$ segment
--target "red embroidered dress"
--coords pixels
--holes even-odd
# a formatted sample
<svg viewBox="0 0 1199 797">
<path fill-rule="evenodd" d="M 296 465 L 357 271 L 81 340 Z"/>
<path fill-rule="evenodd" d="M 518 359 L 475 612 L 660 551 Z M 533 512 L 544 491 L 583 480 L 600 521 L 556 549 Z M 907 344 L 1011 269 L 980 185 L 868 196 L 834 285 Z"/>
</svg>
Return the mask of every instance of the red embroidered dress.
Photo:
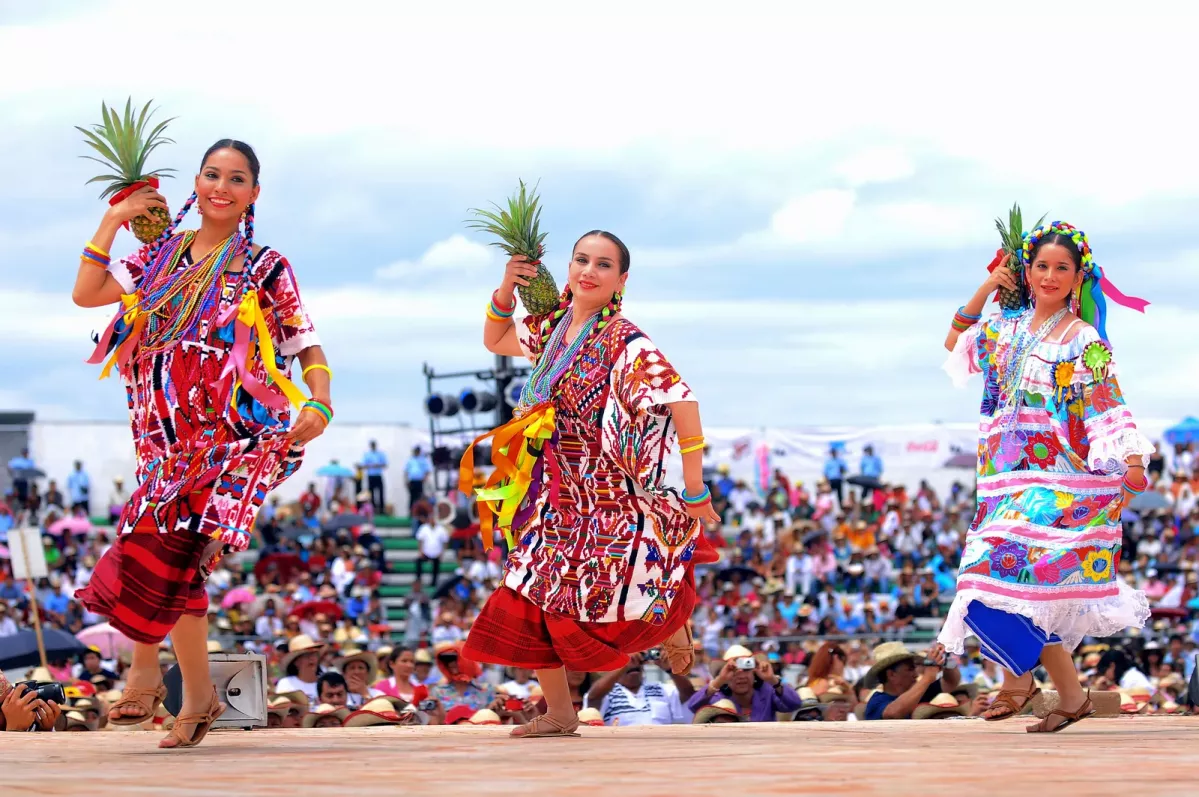
<svg viewBox="0 0 1199 797">
<path fill-rule="evenodd" d="M 633 323 L 619 317 L 594 338 L 555 385 L 553 397 L 555 433 L 544 446 L 543 462 L 534 473 L 535 481 L 512 527 L 515 544 L 508 557 L 503 586 L 493 594 L 472 626 L 464 655 L 474 660 L 538 669 L 564 666 L 579 671 L 613 670 L 625 665 L 628 655 L 658 645 L 689 620 L 695 601 L 693 565 L 717 558 L 700 534 L 699 523 L 687 515 L 677 490 L 665 484 L 666 466 L 677 442 L 668 403 L 694 400 L 691 390 L 654 344 Z M 516 326 L 522 348 L 532 360 L 540 356 L 539 317 L 529 317 Z"/>
<path fill-rule="evenodd" d="M 199 322 L 196 334 L 159 353 L 145 354 L 135 348 L 123 371 L 137 460 L 137 487 L 118 520 L 118 539 L 97 565 L 89 585 L 75 596 L 89 610 L 109 618 L 114 626 L 134 640 L 151 644 L 163 640 L 182 614 L 205 616 L 208 606 L 203 574 L 223 551 L 243 551 L 249 546 L 249 531 L 269 491 L 298 470 L 303 452 L 286 438 L 291 414 L 279 386 L 268 377 L 252 327 L 237 315 L 251 292 L 258 303 L 275 351 L 275 367 L 285 375 L 295 354 L 320 342 L 301 301 L 291 266 L 279 253 L 264 247 L 240 273 L 226 272 L 218 306 Z M 127 294 L 135 294 L 146 266 L 148 247 L 109 268 Z M 248 365 L 232 362 L 238 340 L 247 341 Z M 266 406 L 244 386 L 256 378 L 255 392 L 274 406 Z M 181 258 L 180 269 L 193 265 L 189 252 Z"/>
</svg>

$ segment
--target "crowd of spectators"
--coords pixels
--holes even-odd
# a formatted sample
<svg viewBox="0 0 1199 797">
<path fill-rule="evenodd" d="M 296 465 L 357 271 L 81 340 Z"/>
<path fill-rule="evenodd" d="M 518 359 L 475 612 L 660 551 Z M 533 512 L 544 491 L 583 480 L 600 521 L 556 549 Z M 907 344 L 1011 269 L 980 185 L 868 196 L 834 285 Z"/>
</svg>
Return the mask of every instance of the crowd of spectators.
<svg viewBox="0 0 1199 797">
<path fill-rule="evenodd" d="M 705 532 L 723 552 L 722 562 L 697 573 L 700 599 L 693 620 L 697 663 L 690 678 L 674 677 L 657 666 L 657 651 L 648 651 L 615 673 L 570 673 L 570 686 L 585 723 L 613 725 L 792 720 L 848 721 L 974 717 L 985 711 L 1000 682 L 999 671 L 973 648 L 948 660 L 930 643 L 952 596 L 961 544 L 975 509 L 972 487 L 959 482 L 941 496 L 924 481 L 913 489 L 887 483 L 883 461 L 869 450 L 855 471 L 834 451 L 811 488 L 778 470 L 765 488 L 732 478 L 724 465 L 707 474 L 722 524 Z M 272 501 L 263 509 L 252 553 L 222 562 L 208 581 L 213 652 L 261 651 L 271 662 L 270 723 L 287 727 L 388 724 L 520 724 L 545 707 L 532 672 L 477 666 L 458 655 L 472 620 L 502 574 L 502 544 L 484 552 L 463 505 L 434 498 L 428 464 L 417 451 L 403 473 L 412 493 L 411 528 L 389 532 L 416 537 L 418 574 L 405 599 L 405 628 L 394 631 L 378 591 L 390 567 L 375 516 L 390 513 L 380 481 L 386 462 L 318 488 L 314 482 L 293 505 Z M 1144 631 L 1117 639 L 1087 641 L 1076 653 L 1087 688 L 1118 692 L 1123 713 L 1179 713 L 1193 708 L 1196 646 L 1199 641 L 1199 539 L 1196 535 L 1198 478 L 1193 450 L 1183 447 L 1154 457 L 1148 470 L 1160 508 L 1126 513 L 1120 576 L 1149 595 L 1154 617 Z M 66 497 L 52 480 L 33 503 L 29 490 L 0 504 L 0 546 L 19 515 L 40 527 L 50 575 L 28 592 L 7 567 L 7 548 L 0 547 L 0 645 L 31 627 L 34 599 L 47 626 L 80 635 L 101 621 L 72 600 L 111 541 L 112 528 L 91 526 L 85 468 L 78 462 Z M 6 728 L 101 729 L 130 661 L 127 650 L 93 650 L 19 675 L 66 684 L 68 706 L 50 708 L 19 688 L 0 684 Z M 174 663 L 166 642 L 160 656 L 164 671 Z M 164 711 L 151 724 L 171 722 Z M 119 482 L 109 500 L 124 496 Z"/>
</svg>

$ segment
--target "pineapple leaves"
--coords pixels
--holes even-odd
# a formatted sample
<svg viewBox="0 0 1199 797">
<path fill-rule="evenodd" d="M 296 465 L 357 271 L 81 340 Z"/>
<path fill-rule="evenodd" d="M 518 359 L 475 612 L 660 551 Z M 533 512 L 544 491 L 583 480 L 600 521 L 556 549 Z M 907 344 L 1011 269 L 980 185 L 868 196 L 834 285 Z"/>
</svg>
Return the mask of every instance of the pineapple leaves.
<svg viewBox="0 0 1199 797">
<path fill-rule="evenodd" d="M 540 231 L 540 217 L 541 211 L 535 185 L 531 192 L 522 179 L 519 183 L 519 191 L 508 198 L 505 207 L 491 202 L 492 209 L 470 208 L 474 217 L 464 222 L 468 227 L 496 236 L 499 240 L 491 243 L 511 255 L 523 255 L 533 260 L 537 259 L 546 235 Z"/>
<path fill-rule="evenodd" d="M 82 127 L 75 128 L 85 135 L 85 141 L 100 157 L 85 155 L 80 157 L 98 162 L 115 170 L 116 174 L 107 174 L 91 179 L 88 183 L 106 181 L 112 183 L 101 197 L 111 195 L 128 186 L 151 177 L 166 176 L 175 169 L 162 169 L 147 171 L 146 164 L 149 155 L 162 144 L 176 143 L 162 134 L 174 117 L 157 123 L 150 128 L 155 111 L 152 100 L 139 109 L 135 109 L 130 96 L 122 112 L 116 107 L 102 103 L 101 112 L 102 123 L 90 125 L 90 129 Z"/>
</svg>

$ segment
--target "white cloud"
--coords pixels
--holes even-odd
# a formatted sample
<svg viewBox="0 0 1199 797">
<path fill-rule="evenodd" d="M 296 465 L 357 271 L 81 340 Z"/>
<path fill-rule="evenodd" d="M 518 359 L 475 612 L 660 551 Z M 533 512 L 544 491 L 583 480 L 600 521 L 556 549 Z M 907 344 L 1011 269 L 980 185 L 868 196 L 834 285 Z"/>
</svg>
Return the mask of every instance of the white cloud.
<svg viewBox="0 0 1199 797">
<path fill-rule="evenodd" d="M 452 278 L 467 274 L 482 276 L 488 268 L 492 270 L 488 277 L 498 282 L 501 267 L 505 261 L 500 256 L 500 250 L 495 247 L 469 240 L 461 234 L 455 234 L 446 240 L 435 243 L 417 260 L 401 260 L 375 270 L 375 277 L 386 280 L 398 280 L 421 276 L 425 277 Z"/>
<path fill-rule="evenodd" d="M 884 183 L 903 179 L 915 175 L 916 167 L 909 155 L 901 146 L 879 146 L 858 152 L 836 165 L 835 171 L 843 177 L 851 187 L 857 187 L 873 183 Z"/>
<path fill-rule="evenodd" d="M 857 196 L 850 190 L 827 189 L 814 192 L 791 200 L 772 215 L 769 231 L 781 242 L 796 244 L 824 243 L 841 239 L 854 208 Z"/>
</svg>

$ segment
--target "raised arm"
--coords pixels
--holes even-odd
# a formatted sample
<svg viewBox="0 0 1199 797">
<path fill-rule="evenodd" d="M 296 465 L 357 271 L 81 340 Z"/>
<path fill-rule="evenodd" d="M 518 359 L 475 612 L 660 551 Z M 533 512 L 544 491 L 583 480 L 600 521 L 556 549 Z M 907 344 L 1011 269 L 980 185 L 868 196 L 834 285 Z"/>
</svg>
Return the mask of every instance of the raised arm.
<svg viewBox="0 0 1199 797">
<path fill-rule="evenodd" d="M 987 278 L 963 307 L 961 312 L 976 319 L 980 317 L 991 295 L 1001 288 L 1015 291 L 1017 287 L 1016 278 L 1007 266 L 1009 258 L 1005 257 L 995 269 L 989 274 Z M 951 326 L 944 345 L 947 351 L 953 351 L 961 334 L 964 330 Z"/>
<path fill-rule="evenodd" d="M 526 356 L 520 345 L 512 315 L 516 308 L 515 289 L 517 285 L 528 286 L 528 279 L 536 275 L 536 267 L 529 264 L 528 259 L 522 256 L 514 256 L 507 263 L 503 279 L 499 287 L 492 296 L 490 305 L 487 310 L 483 333 L 484 344 L 488 351 L 503 356 L 522 357 Z"/>
<path fill-rule="evenodd" d="M 99 258 L 82 258 L 72 293 L 72 301 L 79 307 L 100 307 L 118 302 L 125 291 L 100 260 L 107 260 L 118 231 L 122 224 L 141 215 L 153 221 L 158 220 L 149 213 L 152 208 L 160 207 L 169 212 L 165 198 L 151 187 L 146 186 L 132 194 L 124 200 L 106 211 L 99 227 L 89 242 Z"/>
</svg>

